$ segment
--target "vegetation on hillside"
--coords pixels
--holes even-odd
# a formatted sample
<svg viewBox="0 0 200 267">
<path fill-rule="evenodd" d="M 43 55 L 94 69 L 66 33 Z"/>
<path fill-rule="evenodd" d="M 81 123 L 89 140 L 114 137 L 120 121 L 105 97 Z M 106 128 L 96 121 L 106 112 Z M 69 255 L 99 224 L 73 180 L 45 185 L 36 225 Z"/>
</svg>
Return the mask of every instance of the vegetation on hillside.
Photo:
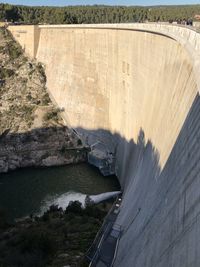
<svg viewBox="0 0 200 267">
<path fill-rule="evenodd" d="M 40 217 L 31 217 L 10 225 L 6 223 L 2 212 L 0 215 L 0 267 L 10 267 L 61 267 L 66 266 L 75 267 L 79 266 L 81 267 L 88 266 L 88 263 L 84 259 L 84 254 L 92 243 L 93 240 L 97 232 L 101 225 L 106 213 L 102 208 L 92 206 L 82 209 L 80 202 L 74 201 L 64 211 L 56 206 L 51 206 L 49 210 Z"/>
<path fill-rule="evenodd" d="M 16 6 L 8 4 L 0 4 L 0 21 L 11 21 L 16 22 L 31 23 L 35 24 L 39 23 L 62 24 L 71 24 L 94 23 L 114 23 L 131 22 L 156 21 L 180 21 L 193 19 L 195 14 L 200 14 L 200 5 L 172 6 L 139 7 L 135 7 L 131 6 L 130 7 L 122 6 L 79 6 L 57 7 L 38 7 Z"/>
<path fill-rule="evenodd" d="M 59 111 L 55 108 L 48 95 L 46 87 L 46 77 L 43 65 L 42 64 L 35 62 L 25 56 L 22 49 L 18 43 L 14 41 L 13 37 L 6 29 L 0 28 L 0 119 L 1 123 L 0 128 L 0 135 L 7 130 L 11 132 L 18 132 L 31 130 L 33 128 L 44 126 L 60 125 L 61 121 L 59 115 Z"/>
</svg>

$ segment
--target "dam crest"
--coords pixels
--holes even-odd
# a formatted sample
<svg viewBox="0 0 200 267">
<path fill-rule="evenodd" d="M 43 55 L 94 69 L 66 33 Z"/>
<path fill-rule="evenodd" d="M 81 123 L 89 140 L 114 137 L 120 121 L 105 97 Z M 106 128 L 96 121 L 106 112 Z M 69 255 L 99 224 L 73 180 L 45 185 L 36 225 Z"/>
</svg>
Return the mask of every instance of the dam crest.
<svg viewBox="0 0 200 267">
<path fill-rule="evenodd" d="M 64 109 L 63 116 L 66 122 L 91 144 L 98 142 L 103 143 L 107 150 L 115 154 L 116 159 L 115 172 L 123 189 L 123 199 L 116 223 L 123 229 L 118 247 L 114 266 L 158 267 L 171 266 L 181 267 L 199 266 L 200 256 L 198 252 L 200 224 L 199 220 L 200 208 L 199 200 L 200 172 L 200 99 L 199 95 L 200 83 L 200 34 L 191 29 L 171 25 L 153 24 L 104 24 L 100 25 L 67 25 L 9 26 L 10 31 L 28 55 L 44 64 L 47 77 L 47 88 L 52 98 L 59 107 Z"/>
</svg>

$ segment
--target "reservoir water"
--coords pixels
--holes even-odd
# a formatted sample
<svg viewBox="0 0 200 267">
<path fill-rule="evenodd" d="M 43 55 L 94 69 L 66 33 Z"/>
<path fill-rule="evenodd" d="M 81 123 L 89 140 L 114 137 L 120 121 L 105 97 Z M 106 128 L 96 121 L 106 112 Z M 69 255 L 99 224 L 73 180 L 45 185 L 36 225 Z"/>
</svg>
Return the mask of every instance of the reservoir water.
<svg viewBox="0 0 200 267">
<path fill-rule="evenodd" d="M 4 211 L 9 219 L 20 218 L 32 214 L 38 214 L 44 211 L 52 204 L 57 204 L 65 207 L 70 200 L 81 200 L 85 194 L 97 194 L 109 191 L 119 190 L 119 185 L 115 176 L 107 177 L 102 176 L 97 169 L 85 163 L 82 164 L 38 169 L 33 168 L 21 169 L 5 174 L 0 174 L 0 210 Z"/>
</svg>

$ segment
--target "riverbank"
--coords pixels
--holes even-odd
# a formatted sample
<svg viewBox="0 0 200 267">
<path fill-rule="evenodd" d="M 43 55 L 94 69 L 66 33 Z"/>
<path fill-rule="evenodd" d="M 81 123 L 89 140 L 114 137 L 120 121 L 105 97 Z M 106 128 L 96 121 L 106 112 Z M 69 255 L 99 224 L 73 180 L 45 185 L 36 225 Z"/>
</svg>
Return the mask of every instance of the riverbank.
<svg viewBox="0 0 200 267">
<path fill-rule="evenodd" d="M 19 221 L 11 225 L 7 224 L 3 219 L 3 214 L 0 214 L 0 267 L 6 267 L 10 266 L 15 267 L 19 266 L 24 267 L 62 267 L 66 266 L 73 267 L 85 267 L 89 265 L 84 258 L 84 254 L 90 246 L 103 221 L 103 219 L 111 206 L 111 203 L 103 204 L 96 206 L 92 206 L 82 209 L 80 202 L 73 202 L 64 210 L 55 206 L 51 206 L 49 210 L 40 217 L 31 217 L 25 220 Z"/>
</svg>

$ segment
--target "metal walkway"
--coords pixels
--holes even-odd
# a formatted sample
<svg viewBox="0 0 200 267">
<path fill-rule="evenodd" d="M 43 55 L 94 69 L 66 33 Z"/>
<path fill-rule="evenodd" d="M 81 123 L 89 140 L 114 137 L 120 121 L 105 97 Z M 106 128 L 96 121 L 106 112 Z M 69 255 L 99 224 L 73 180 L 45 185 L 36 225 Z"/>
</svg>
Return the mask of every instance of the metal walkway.
<svg viewBox="0 0 200 267">
<path fill-rule="evenodd" d="M 103 224 L 101 228 L 97 234 L 95 239 L 92 245 L 89 249 L 86 254 L 86 258 L 90 261 L 90 263 L 89 267 L 110 267 L 112 266 L 115 259 L 116 254 L 120 237 L 122 230 L 120 225 L 116 224 L 115 223 L 117 217 L 120 211 L 121 197 L 118 197 L 107 216 L 106 217 Z"/>
</svg>

